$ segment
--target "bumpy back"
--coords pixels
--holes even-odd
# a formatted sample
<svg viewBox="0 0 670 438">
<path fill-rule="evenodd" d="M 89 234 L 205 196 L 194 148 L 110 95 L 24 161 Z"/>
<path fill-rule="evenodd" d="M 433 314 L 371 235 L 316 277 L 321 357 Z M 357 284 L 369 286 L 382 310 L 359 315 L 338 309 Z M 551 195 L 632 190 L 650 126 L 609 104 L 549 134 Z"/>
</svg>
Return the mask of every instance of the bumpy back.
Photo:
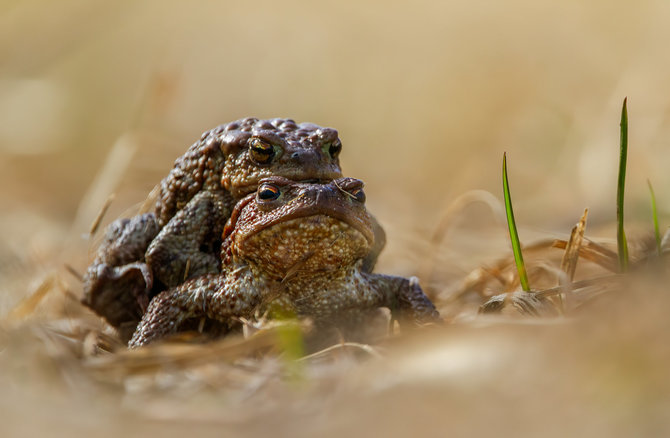
<svg viewBox="0 0 670 438">
<path fill-rule="evenodd" d="M 221 174 L 225 161 L 225 157 L 220 147 L 220 136 L 225 130 L 226 125 L 222 125 L 202 134 L 201 139 L 192 145 L 185 154 L 177 159 L 172 170 L 161 182 L 160 194 L 156 206 L 156 216 L 161 228 L 202 189 L 213 190 L 221 190 Z"/>
<path fill-rule="evenodd" d="M 177 159 L 169 175 L 162 181 L 160 194 L 156 207 L 156 215 L 161 228 L 201 190 L 221 191 L 231 202 L 256 189 L 257 182 L 262 178 L 276 175 L 298 180 L 314 179 L 327 181 L 341 176 L 338 157 L 342 146 L 336 130 L 308 123 L 296 124 L 292 119 L 279 119 L 261 120 L 254 118 L 245 118 L 222 125 L 204 133 L 198 142 L 194 143 L 183 156 Z M 258 161 L 258 155 L 250 154 L 250 144 L 260 148 L 260 157 L 269 159 Z M 224 186 L 233 193 L 228 193 Z"/>
</svg>

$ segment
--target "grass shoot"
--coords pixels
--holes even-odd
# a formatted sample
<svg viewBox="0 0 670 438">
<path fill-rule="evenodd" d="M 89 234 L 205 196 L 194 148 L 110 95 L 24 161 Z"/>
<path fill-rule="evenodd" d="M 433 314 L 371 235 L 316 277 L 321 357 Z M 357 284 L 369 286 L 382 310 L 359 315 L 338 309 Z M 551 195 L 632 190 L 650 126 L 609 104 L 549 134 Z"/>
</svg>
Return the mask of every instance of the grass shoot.
<svg viewBox="0 0 670 438">
<path fill-rule="evenodd" d="M 621 114 L 620 131 L 620 153 L 619 168 L 617 188 L 617 243 L 619 262 L 619 268 L 621 272 L 626 272 L 628 264 L 628 248 L 624 228 L 624 196 L 627 158 L 628 140 L 628 127 L 627 104 L 627 98 L 624 98 Z"/>
<path fill-rule="evenodd" d="M 521 249 L 521 246 L 515 222 L 507 174 L 506 153 L 503 154 L 503 167 L 502 171 L 503 175 L 503 188 L 506 214 L 509 232 L 513 250 L 514 258 L 522 288 L 525 292 L 530 292 L 530 288 L 526 270 Z"/>
<path fill-rule="evenodd" d="M 658 217 L 656 200 L 654 191 L 651 183 L 648 178 L 647 182 L 650 193 L 651 202 L 652 210 L 652 214 L 654 229 L 655 241 L 658 255 L 660 258 L 662 254 L 661 243 L 662 242 L 659 229 Z"/>
</svg>

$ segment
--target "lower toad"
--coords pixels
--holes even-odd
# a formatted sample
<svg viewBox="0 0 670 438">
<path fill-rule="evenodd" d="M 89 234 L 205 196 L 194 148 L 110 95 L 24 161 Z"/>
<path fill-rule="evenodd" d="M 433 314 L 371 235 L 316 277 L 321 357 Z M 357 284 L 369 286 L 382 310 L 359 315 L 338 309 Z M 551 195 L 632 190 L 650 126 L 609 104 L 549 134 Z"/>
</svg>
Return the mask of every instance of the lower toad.
<svg viewBox="0 0 670 438">
<path fill-rule="evenodd" d="M 258 310 L 264 310 L 270 305 L 294 314 L 312 318 L 318 330 L 336 330 L 344 336 L 355 334 L 368 315 L 380 307 L 388 307 L 402 327 L 438 321 L 440 315 L 415 280 L 366 272 L 362 268 L 364 259 L 374 245 L 375 236 L 373 222 L 364 205 L 365 199 L 362 181 L 351 178 L 339 178 L 327 184 L 299 183 L 280 177 L 269 177 L 260 181 L 257 191 L 241 200 L 236 206 L 226 227 L 222 247 L 223 273 L 197 277 L 161 293 L 152 300 L 129 344 L 132 349 L 192 327 L 193 322 L 205 318 L 229 325 L 237 318 L 250 318 Z"/>
</svg>

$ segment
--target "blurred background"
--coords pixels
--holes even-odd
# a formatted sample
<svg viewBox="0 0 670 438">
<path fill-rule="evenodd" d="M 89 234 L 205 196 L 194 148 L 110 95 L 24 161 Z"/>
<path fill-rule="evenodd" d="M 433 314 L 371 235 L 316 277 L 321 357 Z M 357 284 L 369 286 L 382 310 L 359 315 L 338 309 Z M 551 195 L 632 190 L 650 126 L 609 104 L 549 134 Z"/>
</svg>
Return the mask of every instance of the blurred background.
<svg viewBox="0 0 670 438">
<path fill-rule="evenodd" d="M 5 314 L 49 272 L 67 263 L 83 273 L 93 246 L 85 234 L 111 193 L 116 195 L 102 223 L 133 214 L 175 161 L 206 129 L 242 117 L 289 117 L 339 129 L 344 146 L 341 158 L 344 174 L 365 180 L 369 208 L 387 230 L 388 245 L 377 270 L 402 275 L 422 275 L 426 256 L 441 266 L 439 276 L 421 279 L 439 292 L 473 269 L 507 252 L 507 233 L 495 203 L 479 189 L 501 198 L 501 160 L 506 150 L 516 216 L 522 240 L 566 235 L 587 206 L 589 210 L 589 236 L 613 239 L 620 114 L 623 97 L 628 96 L 630 143 L 627 184 L 627 220 L 651 232 L 647 177 L 655 187 L 662 227 L 666 224 L 670 202 L 668 162 L 670 135 L 670 3 L 664 0 L 635 2 L 522 0 L 378 1 L 207 1 L 197 2 L 69 0 L 0 0 L 0 302 L 0 314 Z M 437 229 L 446 232 L 437 249 L 429 243 Z M 492 209 L 471 199 L 488 201 Z"/>
</svg>

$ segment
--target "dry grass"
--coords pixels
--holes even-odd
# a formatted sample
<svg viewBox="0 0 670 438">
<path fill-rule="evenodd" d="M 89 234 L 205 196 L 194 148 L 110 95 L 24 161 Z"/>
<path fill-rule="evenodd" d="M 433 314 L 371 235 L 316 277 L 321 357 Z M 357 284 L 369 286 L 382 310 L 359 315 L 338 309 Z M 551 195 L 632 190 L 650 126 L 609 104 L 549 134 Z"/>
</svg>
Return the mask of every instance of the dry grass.
<svg viewBox="0 0 670 438">
<path fill-rule="evenodd" d="M 361 435 L 592 436 L 668 436 L 670 401 L 667 271 L 657 259 L 644 180 L 654 180 L 661 227 L 668 222 L 669 75 L 667 5 L 662 2 L 584 4 L 580 2 L 416 2 L 394 5 L 376 1 L 310 5 L 293 2 L 167 5 L 158 1 L 118 2 L 67 0 L 56 9 L 48 1 L 34 0 L 0 5 L 0 206 L 0 436 L 238 435 L 321 436 Z M 104 226 L 114 218 L 147 210 L 153 188 L 181 152 L 206 128 L 246 115 L 289 116 L 339 128 L 344 140 L 344 173 L 365 180 L 369 206 L 387 230 L 389 244 L 380 261 L 379 272 L 418 276 L 446 319 L 444 326 L 390 336 L 373 345 L 339 344 L 297 359 L 290 354 L 290 334 L 310 327 L 266 322 L 247 327 L 247 334 L 203 345 L 178 342 L 127 352 L 110 329 L 80 304 L 80 279 Z M 622 96 L 629 96 L 630 132 L 626 199 L 631 272 L 619 276 L 614 226 L 619 113 Z M 498 163 L 503 150 L 508 150 L 516 217 L 533 294 L 521 294 L 504 224 Z M 478 313 L 484 302 L 496 313 Z"/>
</svg>

